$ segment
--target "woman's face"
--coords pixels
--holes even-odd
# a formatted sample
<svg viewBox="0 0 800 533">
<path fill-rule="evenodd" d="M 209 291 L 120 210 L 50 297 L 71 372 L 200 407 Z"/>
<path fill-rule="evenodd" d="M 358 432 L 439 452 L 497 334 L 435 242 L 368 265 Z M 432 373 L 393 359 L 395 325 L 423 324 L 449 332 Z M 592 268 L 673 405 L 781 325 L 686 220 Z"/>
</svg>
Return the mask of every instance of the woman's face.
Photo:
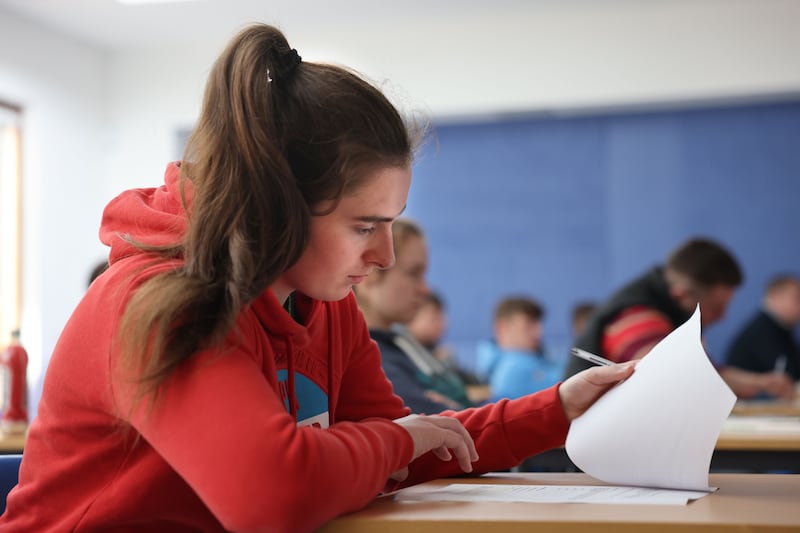
<svg viewBox="0 0 800 533">
<path fill-rule="evenodd" d="M 330 214 L 312 217 L 309 243 L 298 261 L 278 278 L 271 288 L 282 303 L 291 292 L 296 290 L 313 298 L 325 301 L 335 301 L 344 298 L 355 284 L 359 283 L 375 269 L 387 269 L 395 263 L 392 239 L 391 223 L 401 214 L 405 206 L 411 181 L 411 167 L 387 167 L 374 172 L 374 176 L 366 180 L 364 185 L 352 193 L 342 196 L 334 210 Z"/>
</svg>

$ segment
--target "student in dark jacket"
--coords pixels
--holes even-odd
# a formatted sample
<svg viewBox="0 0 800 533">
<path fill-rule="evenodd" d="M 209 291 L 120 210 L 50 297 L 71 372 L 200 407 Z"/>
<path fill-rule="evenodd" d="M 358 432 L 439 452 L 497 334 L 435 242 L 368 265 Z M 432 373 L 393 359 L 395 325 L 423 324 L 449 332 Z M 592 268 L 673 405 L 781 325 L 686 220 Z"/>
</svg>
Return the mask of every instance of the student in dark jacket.
<svg viewBox="0 0 800 533">
<path fill-rule="evenodd" d="M 700 305 L 702 326 L 707 327 L 722 318 L 733 295 L 743 278 L 739 265 L 731 254 L 719 244 L 710 240 L 696 238 L 683 243 L 669 255 L 664 265 L 655 266 L 617 291 L 594 311 L 583 332 L 575 341 L 576 347 L 595 353 L 615 362 L 626 361 L 643 357 L 661 340 L 690 317 L 696 306 Z M 593 364 L 572 356 L 565 375 L 572 375 Z"/>
<path fill-rule="evenodd" d="M 749 390 L 739 392 L 740 397 L 763 397 L 791 399 L 795 396 L 794 382 L 800 381 L 800 348 L 792 330 L 800 323 L 800 277 L 792 275 L 777 275 L 771 279 L 766 288 L 761 309 L 746 323 L 734 338 L 726 354 L 726 362 L 728 366 L 755 373 L 763 378 Z"/>
<path fill-rule="evenodd" d="M 427 270 L 427 247 L 422 230 L 417 224 L 407 219 L 395 220 L 392 229 L 396 261 L 392 268 L 384 271 L 376 271 L 363 281 L 356 291 L 359 306 L 363 313 L 372 339 L 376 341 L 380 349 L 383 369 L 393 386 L 395 391 L 413 412 L 430 414 L 449 409 L 458 410 L 472 405 L 466 394 L 466 386 L 459 376 L 419 343 L 405 328 L 422 306 L 429 291 L 425 278 Z"/>
<path fill-rule="evenodd" d="M 696 306 L 700 305 L 703 330 L 723 318 L 734 292 L 743 281 L 742 271 L 734 256 L 719 243 L 705 238 L 691 238 L 670 253 L 664 265 L 654 267 L 616 292 L 592 314 L 584 331 L 575 342 L 576 347 L 595 353 L 615 362 L 622 362 L 643 357 L 661 340 L 690 317 Z M 731 366 L 718 367 L 722 378 L 739 397 L 751 396 L 753 388 L 767 387 L 767 376 Z M 592 365 L 582 359 L 571 357 L 565 376 L 570 376 Z M 782 385 L 770 385 L 782 390 L 790 383 L 785 379 Z"/>
</svg>

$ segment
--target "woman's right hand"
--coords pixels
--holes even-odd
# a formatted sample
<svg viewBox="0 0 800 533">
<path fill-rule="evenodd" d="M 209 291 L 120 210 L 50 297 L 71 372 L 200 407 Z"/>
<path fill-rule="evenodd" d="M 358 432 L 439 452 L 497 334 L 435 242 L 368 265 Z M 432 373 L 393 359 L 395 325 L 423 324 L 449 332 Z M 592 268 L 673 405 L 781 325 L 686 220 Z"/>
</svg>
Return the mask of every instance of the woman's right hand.
<svg viewBox="0 0 800 533">
<path fill-rule="evenodd" d="M 467 473 L 472 471 L 472 462 L 478 461 L 478 456 L 473 439 L 458 419 L 436 415 L 413 415 L 413 414 L 393 421 L 407 430 L 412 439 L 414 447 L 412 461 L 422 455 L 430 451 L 440 459 L 448 462 L 454 455 L 462 470 Z M 391 478 L 400 481 L 404 480 L 408 474 L 408 468 L 406 467 L 391 474 Z"/>
</svg>

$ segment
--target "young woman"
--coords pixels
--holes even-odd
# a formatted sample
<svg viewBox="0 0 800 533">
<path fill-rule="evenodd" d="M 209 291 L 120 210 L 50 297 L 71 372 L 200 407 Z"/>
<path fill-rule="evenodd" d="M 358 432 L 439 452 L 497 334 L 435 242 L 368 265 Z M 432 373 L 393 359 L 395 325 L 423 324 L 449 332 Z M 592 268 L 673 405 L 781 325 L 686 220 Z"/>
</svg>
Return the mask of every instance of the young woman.
<svg viewBox="0 0 800 533">
<path fill-rule="evenodd" d="M 201 114 L 182 163 L 169 165 L 161 188 L 129 190 L 112 201 L 104 212 L 100 238 L 110 246 L 110 268 L 93 283 L 64 328 L 50 361 L 38 414 L 29 431 L 18 486 L 10 492 L 0 526 L 3 531 L 310 531 L 337 515 L 363 507 L 381 490 L 445 475 L 505 468 L 538 451 L 562 444 L 570 421 L 632 368 L 595 368 L 538 395 L 445 416 L 410 416 L 383 374 L 378 354 L 350 290 L 372 272 L 393 265 L 391 225 L 406 205 L 413 145 L 401 117 L 380 92 L 346 69 L 303 61 L 275 28 L 257 24 L 237 34 L 211 70 Z"/>
</svg>

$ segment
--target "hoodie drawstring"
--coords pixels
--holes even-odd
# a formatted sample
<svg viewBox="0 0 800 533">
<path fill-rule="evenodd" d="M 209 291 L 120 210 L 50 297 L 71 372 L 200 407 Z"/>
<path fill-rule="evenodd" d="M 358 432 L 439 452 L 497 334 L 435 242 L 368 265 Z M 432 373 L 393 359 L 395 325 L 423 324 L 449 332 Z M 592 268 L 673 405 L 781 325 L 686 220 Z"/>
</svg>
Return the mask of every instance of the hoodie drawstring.
<svg viewBox="0 0 800 533">
<path fill-rule="evenodd" d="M 291 336 L 286 337 L 287 361 L 287 367 L 288 374 L 287 378 L 288 386 L 288 394 L 289 412 L 297 423 L 296 403 L 293 352 L 293 348 L 291 338 Z"/>
<path fill-rule="evenodd" d="M 333 348 L 333 327 L 330 307 L 326 305 L 327 325 L 327 364 L 328 368 L 327 385 L 328 419 L 329 426 L 332 426 L 334 422 L 333 395 L 333 360 L 332 356 Z"/>
<path fill-rule="evenodd" d="M 333 393 L 333 388 L 334 380 L 333 373 L 334 369 L 332 356 L 334 331 L 330 309 L 327 309 L 327 364 L 328 368 L 327 383 L 327 393 L 328 425 L 334 424 Z M 291 415 L 297 423 L 297 405 L 295 386 L 294 361 L 294 349 L 291 335 L 285 337 L 287 356 L 287 392 L 290 416 Z"/>
</svg>

